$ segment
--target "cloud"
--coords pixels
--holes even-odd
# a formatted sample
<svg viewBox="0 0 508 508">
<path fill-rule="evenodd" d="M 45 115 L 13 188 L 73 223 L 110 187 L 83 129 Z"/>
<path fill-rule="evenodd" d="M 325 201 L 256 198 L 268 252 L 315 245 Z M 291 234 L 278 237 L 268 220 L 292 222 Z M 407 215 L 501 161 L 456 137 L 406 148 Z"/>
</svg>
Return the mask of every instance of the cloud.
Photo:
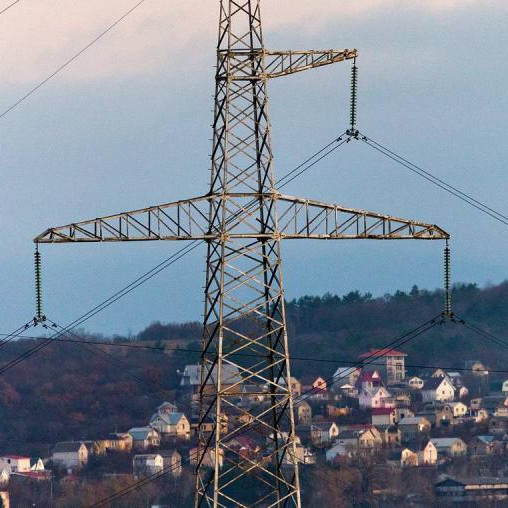
<svg viewBox="0 0 508 508">
<path fill-rule="evenodd" d="M 147 0 L 140 7 L 62 73 L 59 79 L 76 80 L 110 79 L 153 74 L 176 68 L 184 75 L 191 67 L 209 61 L 214 48 L 217 26 L 218 0 Z M 38 81 L 72 56 L 126 11 L 129 4 L 124 0 L 89 0 L 80 3 L 68 0 L 38 0 L 19 4 L 0 17 L 0 61 L 3 83 L 14 84 Z M 404 11 L 424 12 L 431 16 L 483 4 L 477 0 L 413 0 L 410 4 L 405 0 L 364 0 L 353 2 L 341 0 L 265 0 L 262 5 L 266 31 L 285 32 L 292 28 L 308 33 L 317 33 L 332 20 L 348 18 L 353 23 L 361 23 L 359 17 L 364 15 L 389 16 L 389 12 Z"/>
</svg>

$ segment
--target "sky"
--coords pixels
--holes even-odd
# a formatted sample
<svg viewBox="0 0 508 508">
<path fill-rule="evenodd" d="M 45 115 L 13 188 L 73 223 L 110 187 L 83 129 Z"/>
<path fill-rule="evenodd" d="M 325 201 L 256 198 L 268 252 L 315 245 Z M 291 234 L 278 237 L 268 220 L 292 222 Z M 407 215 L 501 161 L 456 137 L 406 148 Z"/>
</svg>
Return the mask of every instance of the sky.
<svg viewBox="0 0 508 508">
<path fill-rule="evenodd" d="M 0 207 L 2 231 L 0 254 L 0 334 L 9 332 L 34 315 L 33 238 L 48 227 L 204 194 L 208 179 L 218 4 L 217 0 L 147 0 L 127 18 L 27 100 L 0 119 Z M 357 48 L 359 72 L 358 126 L 361 131 L 505 214 L 508 179 L 506 175 L 508 100 L 505 83 L 508 79 L 507 1 L 501 0 L 365 0 L 354 2 L 338 0 L 263 0 L 264 42 L 269 49 Z M 453 280 L 486 284 L 504 281 L 508 267 L 508 232 L 503 225 L 469 207 L 359 143 L 350 143 L 284 189 L 284 193 L 435 223 L 452 233 Z M 438 242 L 329 242 L 294 241 L 283 244 L 286 298 L 329 292 L 343 294 L 356 289 L 379 295 L 414 285 L 431 289 L 442 285 L 442 244 Z M 68 0 L 23 0 L 0 16 L 0 114 L 137 2 L 124 0 L 73 2 Z M 44 309 L 49 318 L 64 326 L 180 248 L 182 244 L 155 242 L 142 244 L 42 245 Z M 350 62 L 274 80 L 269 86 L 276 173 L 280 177 L 348 127 Z M 107 334 L 135 334 L 153 321 L 202 320 L 205 250 L 198 249 L 85 324 L 86 330 Z M 0 10 L 11 2 L 0 0 Z"/>
</svg>

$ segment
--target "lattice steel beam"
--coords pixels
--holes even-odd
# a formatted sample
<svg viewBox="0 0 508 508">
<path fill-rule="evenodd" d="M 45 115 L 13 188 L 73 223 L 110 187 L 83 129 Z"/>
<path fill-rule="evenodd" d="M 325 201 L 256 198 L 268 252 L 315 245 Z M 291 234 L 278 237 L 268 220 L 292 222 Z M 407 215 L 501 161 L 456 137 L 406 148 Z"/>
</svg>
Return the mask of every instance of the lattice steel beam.
<svg viewBox="0 0 508 508">
<path fill-rule="evenodd" d="M 209 207 L 213 207 L 215 214 L 218 210 L 217 203 L 223 202 L 228 211 L 228 238 L 285 239 L 424 239 L 441 240 L 449 238 L 449 234 L 438 226 L 417 221 L 300 198 L 275 193 L 262 195 L 242 194 L 195 198 L 70 224 L 48 229 L 33 240 L 38 243 L 101 242 L 171 240 L 217 240 L 223 235 L 221 229 L 211 230 L 209 226 Z M 278 229 L 259 232 L 257 212 L 258 208 L 257 200 L 262 200 L 266 208 L 278 208 Z"/>
</svg>

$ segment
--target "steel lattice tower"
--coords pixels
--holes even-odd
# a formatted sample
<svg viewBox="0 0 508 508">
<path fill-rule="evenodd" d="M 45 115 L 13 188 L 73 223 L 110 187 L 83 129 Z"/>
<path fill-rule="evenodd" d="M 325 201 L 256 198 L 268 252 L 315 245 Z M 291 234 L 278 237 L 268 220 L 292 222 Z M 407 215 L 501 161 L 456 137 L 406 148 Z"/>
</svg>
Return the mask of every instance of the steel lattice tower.
<svg viewBox="0 0 508 508">
<path fill-rule="evenodd" d="M 357 57 L 356 50 L 298 51 L 270 51 L 264 48 L 259 0 L 221 0 L 217 60 L 211 179 L 208 194 L 199 197 L 48 229 L 35 239 L 36 243 L 93 242 L 160 240 L 204 240 L 207 244 L 204 331 L 202 345 L 199 442 L 197 462 L 196 506 L 301 506 L 295 438 L 288 343 L 284 304 L 280 244 L 282 239 L 446 239 L 449 235 L 438 226 L 279 194 L 275 185 L 267 100 L 267 80 Z M 245 456 L 233 445 L 240 436 L 256 438 L 264 443 L 264 454 L 255 458 Z M 211 421 L 212 430 L 204 426 Z"/>
</svg>

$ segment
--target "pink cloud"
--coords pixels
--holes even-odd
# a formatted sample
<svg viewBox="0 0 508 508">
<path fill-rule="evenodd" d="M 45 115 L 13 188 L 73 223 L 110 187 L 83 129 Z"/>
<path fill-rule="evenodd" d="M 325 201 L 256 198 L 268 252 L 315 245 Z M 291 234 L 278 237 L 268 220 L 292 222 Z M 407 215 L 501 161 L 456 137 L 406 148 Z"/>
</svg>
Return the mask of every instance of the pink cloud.
<svg viewBox="0 0 508 508">
<path fill-rule="evenodd" d="M 181 69 L 208 61 L 213 51 L 217 26 L 218 0 L 189 0 L 181 1 L 148 0 L 64 72 L 58 79 L 78 80 L 102 79 L 151 74 L 173 66 Z M 45 76 L 80 49 L 134 4 L 135 0 L 128 3 L 124 0 L 89 0 L 80 3 L 67 0 L 41 0 L 30 2 L 21 2 L 0 17 L 0 63 L 3 81 L 11 84 L 35 82 Z M 264 20 L 267 31 L 286 30 L 293 25 L 304 32 L 315 32 L 321 30 L 333 16 L 354 19 L 368 12 L 384 13 L 388 8 L 444 13 L 453 9 L 462 9 L 474 4 L 480 4 L 479 0 L 413 0 L 408 4 L 407 0 L 363 0 L 354 2 L 339 0 L 264 0 L 263 7 Z"/>
</svg>

